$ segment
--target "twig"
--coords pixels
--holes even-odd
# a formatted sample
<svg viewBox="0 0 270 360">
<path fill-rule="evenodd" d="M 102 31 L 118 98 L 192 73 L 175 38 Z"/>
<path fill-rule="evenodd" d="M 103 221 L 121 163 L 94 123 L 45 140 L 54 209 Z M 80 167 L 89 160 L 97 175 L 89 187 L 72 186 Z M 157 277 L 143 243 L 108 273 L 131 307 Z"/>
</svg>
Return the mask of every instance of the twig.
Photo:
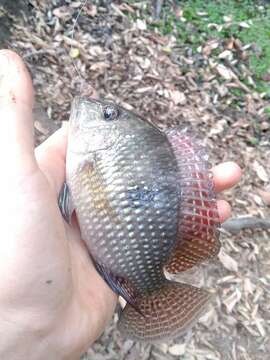
<svg viewBox="0 0 270 360">
<path fill-rule="evenodd" d="M 155 2 L 154 15 L 157 20 L 158 18 L 159 20 L 161 11 L 163 4 L 163 0 L 156 0 Z"/>
<path fill-rule="evenodd" d="M 241 230 L 246 229 L 270 229 L 270 219 L 264 219 L 255 217 L 251 217 L 247 216 L 245 217 L 237 218 L 228 220 L 223 223 L 222 226 L 223 229 L 233 234 L 238 234 Z"/>
</svg>

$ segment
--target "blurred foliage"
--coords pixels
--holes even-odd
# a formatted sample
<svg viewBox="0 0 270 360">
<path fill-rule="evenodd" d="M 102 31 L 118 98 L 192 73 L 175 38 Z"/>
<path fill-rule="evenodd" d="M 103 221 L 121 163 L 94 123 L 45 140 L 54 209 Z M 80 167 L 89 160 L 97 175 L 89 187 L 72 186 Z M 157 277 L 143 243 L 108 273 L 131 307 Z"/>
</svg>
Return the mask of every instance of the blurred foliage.
<svg viewBox="0 0 270 360">
<path fill-rule="evenodd" d="M 164 6 L 159 20 L 151 24 L 152 27 L 157 28 L 163 35 L 174 34 L 180 46 L 189 46 L 196 50 L 196 48 L 205 43 L 208 39 L 217 38 L 224 40 L 231 38 L 231 37 L 239 39 L 244 45 L 253 44 L 254 51 L 249 57 L 249 66 L 255 77 L 257 92 L 270 92 L 269 82 L 264 81 L 263 77 L 270 69 L 270 3 L 251 0 L 206 0 L 184 0 L 182 1 L 176 1 L 174 5 L 168 4 Z"/>
</svg>

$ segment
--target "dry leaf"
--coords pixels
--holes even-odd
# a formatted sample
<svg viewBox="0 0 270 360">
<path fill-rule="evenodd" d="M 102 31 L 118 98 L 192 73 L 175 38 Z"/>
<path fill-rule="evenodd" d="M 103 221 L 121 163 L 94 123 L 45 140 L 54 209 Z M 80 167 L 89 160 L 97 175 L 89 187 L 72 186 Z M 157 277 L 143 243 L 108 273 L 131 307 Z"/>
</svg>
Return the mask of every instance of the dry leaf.
<svg viewBox="0 0 270 360">
<path fill-rule="evenodd" d="M 171 47 L 165 46 L 161 49 L 164 51 L 164 52 L 170 54 L 172 51 Z"/>
<path fill-rule="evenodd" d="M 206 26 L 210 29 L 216 29 L 219 33 L 223 28 L 223 26 L 218 24 L 212 23 L 210 23 Z"/>
<path fill-rule="evenodd" d="M 249 55 L 247 51 L 242 51 L 240 55 L 241 60 L 247 60 L 249 57 Z"/>
<path fill-rule="evenodd" d="M 270 192 L 265 191 L 260 189 L 257 190 L 257 191 L 265 204 L 269 206 L 270 206 Z"/>
<path fill-rule="evenodd" d="M 228 88 L 225 86 L 221 84 L 222 85 L 218 85 L 217 87 L 217 91 L 220 97 L 223 97 L 227 95 L 228 93 Z"/>
<path fill-rule="evenodd" d="M 244 21 L 243 21 L 239 23 L 239 26 L 243 28 L 250 28 L 250 24 Z"/>
<path fill-rule="evenodd" d="M 90 68 L 90 70 L 94 71 L 100 74 L 101 74 L 110 66 L 107 63 L 103 62 L 97 62 L 93 64 L 92 64 Z"/>
<path fill-rule="evenodd" d="M 231 22 L 233 18 L 232 15 L 225 15 L 224 17 L 223 15 L 223 20 L 226 22 Z"/>
<path fill-rule="evenodd" d="M 137 94 L 138 93 L 142 94 L 145 93 L 150 92 L 154 89 L 153 88 L 149 86 L 150 87 L 145 87 L 139 88 L 135 90 Z"/>
<path fill-rule="evenodd" d="M 145 70 L 149 68 L 151 66 L 151 62 L 148 58 L 138 57 L 136 59 L 138 62 L 141 68 Z"/>
<path fill-rule="evenodd" d="M 251 196 L 256 204 L 259 206 L 263 206 L 264 205 L 263 202 L 262 198 L 258 195 L 254 194 L 251 195 Z"/>
<path fill-rule="evenodd" d="M 241 41 L 239 40 L 241 39 L 235 39 L 234 41 L 234 45 L 235 49 L 240 50 L 241 50 L 243 46 Z"/>
<path fill-rule="evenodd" d="M 226 306 L 228 313 L 231 313 L 236 304 L 240 301 L 241 297 L 241 292 L 237 289 L 233 292 L 222 301 L 225 306 Z"/>
<path fill-rule="evenodd" d="M 125 11 L 132 13 L 136 12 L 135 11 L 132 7 L 125 3 L 121 4 L 120 3 L 119 8 L 120 10 Z"/>
<path fill-rule="evenodd" d="M 79 57 L 80 53 L 80 50 L 77 48 L 72 48 L 69 53 L 71 58 L 75 59 L 75 58 Z"/>
<path fill-rule="evenodd" d="M 255 160 L 253 164 L 253 168 L 255 171 L 257 175 L 260 179 L 261 180 L 264 182 L 268 182 L 269 180 L 268 174 L 267 173 L 264 167 Z"/>
<path fill-rule="evenodd" d="M 146 30 L 147 28 L 146 22 L 144 20 L 138 19 L 137 18 L 136 25 L 137 29 L 140 30 Z"/>
<path fill-rule="evenodd" d="M 203 48 L 202 52 L 205 56 L 209 56 L 214 49 L 218 48 L 219 44 L 219 41 L 215 40 L 211 40 L 210 42 L 209 40 Z"/>
<path fill-rule="evenodd" d="M 53 11 L 53 15 L 60 19 L 68 20 L 68 19 L 72 17 L 72 13 L 69 9 L 69 7 L 64 5 L 64 6 L 59 7 L 54 9 Z"/>
<path fill-rule="evenodd" d="M 248 113 L 255 114 L 256 112 L 256 106 L 253 96 L 249 94 L 247 94 L 246 97 L 246 108 Z"/>
<path fill-rule="evenodd" d="M 221 53 L 220 53 L 218 57 L 221 59 L 225 59 L 232 60 L 233 58 L 233 54 L 230 50 L 226 50 L 224 51 Z"/>
<path fill-rule="evenodd" d="M 216 69 L 219 75 L 220 75 L 226 80 L 231 80 L 236 77 L 232 70 L 221 64 L 218 64 L 216 67 Z"/>
<path fill-rule="evenodd" d="M 97 6 L 95 5 L 91 5 L 93 4 L 89 5 L 89 6 L 84 9 L 86 10 L 84 10 L 87 14 L 88 15 L 92 17 L 95 17 L 97 14 Z"/>
<path fill-rule="evenodd" d="M 100 46 L 96 45 L 92 46 L 90 46 L 89 49 L 89 54 L 93 56 L 99 56 L 103 54 L 103 50 Z"/>
<path fill-rule="evenodd" d="M 252 283 L 250 279 L 249 278 L 245 278 L 244 281 L 243 288 L 244 286 L 244 291 L 248 294 L 252 294 L 256 289 L 256 285 Z"/>
<path fill-rule="evenodd" d="M 206 16 L 209 14 L 207 12 L 203 11 L 197 11 L 197 15 L 200 16 Z"/>
<path fill-rule="evenodd" d="M 165 355 L 168 351 L 168 346 L 169 348 L 168 344 L 164 343 L 162 343 L 158 345 L 158 347 Z"/>
<path fill-rule="evenodd" d="M 226 43 L 225 47 L 228 49 L 233 49 L 234 47 L 234 43 L 235 39 L 234 38 L 230 38 Z"/>
<path fill-rule="evenodd" d="M 209 310 L 204 314 L 201 316 L 200 317 L 199 322 L 205 326 L 208 327 L 210 327 L 212 323 L 216 321 L 217 315 L 216 310 L 211 306 Z"/>
<path fill-rule="evenodd" d="M 69 6 L 73 8 L 80 8 L 82 5 L 81 1 L 72 1 Z"/>
<path fill-rule="evenodd" d="M 224 267 L 230 271 L 234 271 L 237 272 L 238 270 L 238 265 L 236 261 L 223 250 L 225 249 L 221 249 L 218 256 L 220 260 Z"/>
<path fill-rule="evenodd" d="M 263 121 L 260 126 L 261 130 L 263 130 L 264 131 L 269 129 L 270 127 L 270 126 L 269 122 L 265 121 Z"/>
<path fill-rule="evenodd" d="M 169 353 L 172 355 L 177 356 L 184 355 L 186 350 L 186 344 L 184 343 L 182 344 L 176 344 L 169 347 Z"/>
<path fill-rule="evenodd" d="M 215 135 L 223 132 L 224 130 L 224 126 L 228 125 L 227 124 L 227 121 L 224 119 L 220 119 L 222 120 L 217 121 L 211 129 L 209 133 L 210 137 L 211 135 Z"/>
<path fill-rule="evenodd" d="M 84 96 L 98 99 L 99 97 L 97 90 L 89 83 L 84 83 L 84 84 L 81 90 L 80 95 L 80 96 Z"/>
<path fill-rule="evenodd" d="M 185 104 L 187 100 L 186 97 L 184 93 L 179 91 L 180 90 L 171 90 L 170 91 L 169 90 L 170 96 L 174 104 L 176 105 L 180 104 L 183 105 Z"/>
</svg>

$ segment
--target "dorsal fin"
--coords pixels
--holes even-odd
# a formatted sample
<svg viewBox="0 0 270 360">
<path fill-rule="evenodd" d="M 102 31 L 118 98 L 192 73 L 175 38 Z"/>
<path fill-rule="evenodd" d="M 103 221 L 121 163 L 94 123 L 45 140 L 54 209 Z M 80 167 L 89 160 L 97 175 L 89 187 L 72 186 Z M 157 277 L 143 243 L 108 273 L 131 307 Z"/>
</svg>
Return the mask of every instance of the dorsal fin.
<svg viewBox="0 0 270 360">
<path fill-rule="evenodd" d="M 203 146 L 198 143 L 192 136 L 188 135 L 185 131 L 174 128 L 167 131 L 167 137 L 171 145 L 177 161 L 179 174 L 180 202 L 178 228 L 178 238 L 176 247 L 172 255 L 165 268 L 169 273 L 177 273 L 186 270 L 207 260 L 216 256 L 220 247 L 217 228 L 219 225 L 219 217 L 217 209 L 216 200 L 213 188 L 213 183 L 207 159 L 207 155 Z"/>
</svg>

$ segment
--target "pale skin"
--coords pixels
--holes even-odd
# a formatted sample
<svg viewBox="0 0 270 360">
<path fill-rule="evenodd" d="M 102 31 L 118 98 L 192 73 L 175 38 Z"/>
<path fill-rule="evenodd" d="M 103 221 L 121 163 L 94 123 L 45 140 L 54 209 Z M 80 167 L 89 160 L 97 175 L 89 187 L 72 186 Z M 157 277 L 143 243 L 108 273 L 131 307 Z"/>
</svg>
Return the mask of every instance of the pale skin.
<svg viewBox="0 0 270 360">
<path fill-rule="evenodd" d="M 116 304 L 117 298 L 96 272 L 80 237 L 79 229 L 74 225 L 70 226 L 65 223 L 58 208 L 57 198 L 65 176 L 65 160 L 67 141 L 67 127 L 63 127 L 37 148 L 34 150 L 32 108 L 33 104 L 33 91 L 31 79 L 20 57 L 11 51 L 0 50 L 0 154 L 1 172 L 0 181 L 1 215 L 0 268 L 1 277 L 0 286 L 0 358 L 8 360 L 26 359 L 30 360 L 57 359 L 79 359 L 80 355 L 98 338 L 111 318 Z M 241 170 L 238 165 L 228 161 L 213 168 L 215 189 L 220 192 L 233 186 L 240 180 Z M 230 217 L 230 205 L 224 200 L 218 200 L 218 208 L 221 222 Z"/>
</svg>

